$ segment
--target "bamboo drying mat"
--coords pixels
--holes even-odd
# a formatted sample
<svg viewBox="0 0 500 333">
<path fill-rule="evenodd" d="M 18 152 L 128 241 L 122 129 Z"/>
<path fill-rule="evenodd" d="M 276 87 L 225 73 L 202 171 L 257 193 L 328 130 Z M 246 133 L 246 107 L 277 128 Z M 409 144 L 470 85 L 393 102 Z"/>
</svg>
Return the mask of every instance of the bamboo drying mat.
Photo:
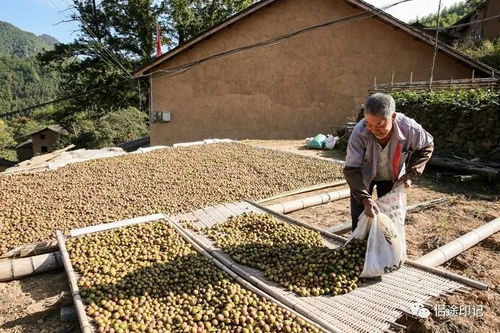
<svg viewBox="0 0 500 333">
<path fill-rule="evenodd" d="M 329 324 L 334 331 L 359 333 L 390 332 L 396 321 L 403 313 L 410 313 L 410 307 L 414 302 L 423 304 L 430 298 L 446 294 L 461 289 L 466 289 L 465 285 L 415 267 L 404 265 L 397 271 L 384 275 L 381 280 L 363 284 L 352 292 L 344 295 L 336 296 L 299 297 L 264 277 L 261 271 L 236 263 L 225 253 L 216 247 L 211 240 L 197 232 L 184 228 L 186 233 L 209 252 L 230 266 L 232 270 L 239 272 L 251 282 L 295 309 L 302 314 L 307 313 Z M 210 207 L 171 217 L 174 222 L 182 226 L 181 221 L 189 221 L 199 227 L 210 227 L 217 223 L 225 221 L 228 217 L 246 212 L 266 212 L 247 202 L 237 202 Z M 342 246 L 344 242 L 338 239 L 323 236 L 325 245 L 332 248 Z M 280 219 L 288 223 L 292 222 Z"/>
<path fill-rule="evenodd" d="M 79 278 L 78 274 L 74 269 L 68 252 L 66 246 L 66 241 L 72 238 L 92 233 L 104 232 L 115 229 L 144 223 L 157 222 L 169 223 L 175 230 L 186 242 L 190 243 L 199 254 L 207 257 L 220 269 L 224 271 L 234 278 L 236 283 L 238 283 L 247 289 L 300 317 L 309 323 L 318 327 L 322 333 L 330 331 L 323 327 L 306 316 L 302 315 L 292 308 L 281 302 L 270 295 L 257 288 L 246 280 L 240 277 L 226 266 L 218 261 L 213 255 L 205 251 L 200 247 L 187 235 L 185 231 L 176 224 L 166 215 L 159 213 L 120 221 L 71 230 L 70 235 L 64 236 L 59 230 L 57 233 L 57 241 L 61 254 L 65 269 L 69 282 L 72 296 L 75 306 L 82 333 L 96 333 L 98 329 L 94 320 L 88 317 L 85 310 L 86 305 L 80 295 L 80 291 L 77 282 Z"/>
</svg>

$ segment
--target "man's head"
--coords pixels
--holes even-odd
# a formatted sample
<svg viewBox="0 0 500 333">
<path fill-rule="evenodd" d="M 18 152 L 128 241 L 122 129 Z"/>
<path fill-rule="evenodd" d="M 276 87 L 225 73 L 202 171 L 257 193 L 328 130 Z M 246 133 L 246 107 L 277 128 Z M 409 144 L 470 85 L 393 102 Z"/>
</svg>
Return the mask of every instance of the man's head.
<svg viewBox="0 0 500 333">
<path fill-rule="evenodd" d="M 377 93 L 370 96 L 366 102 L 364 113 L 364 117 L 367 128 L 377 139 L 381 140 L 386 138 L 391 132 L 393 124 L 393 120 L 396 116 L 395 109 L 395 102 L 392 96 L 381 93 Z"/>
</svg>

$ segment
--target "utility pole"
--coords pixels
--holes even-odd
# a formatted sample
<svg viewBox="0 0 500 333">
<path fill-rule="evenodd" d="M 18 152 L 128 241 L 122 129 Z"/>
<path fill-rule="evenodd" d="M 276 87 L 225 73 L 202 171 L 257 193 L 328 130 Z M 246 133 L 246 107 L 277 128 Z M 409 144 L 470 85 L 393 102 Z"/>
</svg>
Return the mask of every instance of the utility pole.
<svg viewBox="0 0 500 333">
<path fill-rule="evenodd" d="M 438 49 L 438 39 L 440 27 L 440 16 L 441 6 L 442 0 L 439 0 L 438 10 L 437 15 L 437 24 L 435 38 L 435 44 L 433 57 L 431 69 L 429 84 L 429 88 L 432 89 L 433 76 L 434 76 L 435 63 Z"/>
</svg>

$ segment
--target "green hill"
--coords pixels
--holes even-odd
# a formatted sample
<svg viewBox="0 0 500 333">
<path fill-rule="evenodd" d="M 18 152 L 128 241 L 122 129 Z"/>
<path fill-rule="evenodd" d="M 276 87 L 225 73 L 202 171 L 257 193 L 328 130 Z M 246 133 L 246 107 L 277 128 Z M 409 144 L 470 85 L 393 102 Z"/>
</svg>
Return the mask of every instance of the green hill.
<svg viewBox="0 0 500 333">
<path fill-rule="evenodd" d="M 24 31 L 7 22 L 0 21 L 0 114 L 47 101 L 52 99 L 58 95 L 59 77 L 59 73 L 52 72 L 47 68 L 43 68 L 37 61 L 35 56 L 41 51 L 52 49 L 54 44 L 59 42 L 56 39 L 48 35 L 42 35 L 39 37 L 32 33 Z"/>
<path fill-rule="evenodd" d="M 4 54 L 15 55 L 19 57 L 28 57 L 33 56 L 45 50 L 52 49 L 54 44 L 58 42 L 56 39 L 48 35 L 43 35 L 39 37 L 32 33 L 24 31 L 9 23 L 0 20 L 0 54 Z"/>
<path fill-rule="evenodd" d="M 41 67 L 34 57 L 22 58 L 14 55 L 0 54 L 0 114 L 37 104 L 54 98 L 57 94 L 59 79 L 58 73 L 51 72 L 47 69 Z"/>
<path fill-rule="evenodd" d="M 55 38 L 47 34 L 43 34 L 37 37 L 42 40 L 49 45 L 50 48 L 54 48 L 52 47 L 57 43 L 59 43 L 59 41 Z"/>
</svg>

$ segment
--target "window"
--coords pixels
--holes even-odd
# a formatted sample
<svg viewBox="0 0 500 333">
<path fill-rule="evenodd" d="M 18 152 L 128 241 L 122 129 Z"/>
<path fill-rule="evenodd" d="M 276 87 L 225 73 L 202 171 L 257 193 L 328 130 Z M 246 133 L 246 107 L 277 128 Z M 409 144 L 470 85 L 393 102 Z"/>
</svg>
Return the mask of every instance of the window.
<svg viewBox="0 0 500 333">
<path fill-rule="evenodd" d="M 45 135 L 43 134 L 41 134 L 40 137 L 41 140 L 45 140 Z"/>
<path fill-rule="evenodd" d="M 47 146 L 41 146 L 41 152 L 43 153 L 47 153 L 48 151 L 48 150 Z"/>
</svg>

